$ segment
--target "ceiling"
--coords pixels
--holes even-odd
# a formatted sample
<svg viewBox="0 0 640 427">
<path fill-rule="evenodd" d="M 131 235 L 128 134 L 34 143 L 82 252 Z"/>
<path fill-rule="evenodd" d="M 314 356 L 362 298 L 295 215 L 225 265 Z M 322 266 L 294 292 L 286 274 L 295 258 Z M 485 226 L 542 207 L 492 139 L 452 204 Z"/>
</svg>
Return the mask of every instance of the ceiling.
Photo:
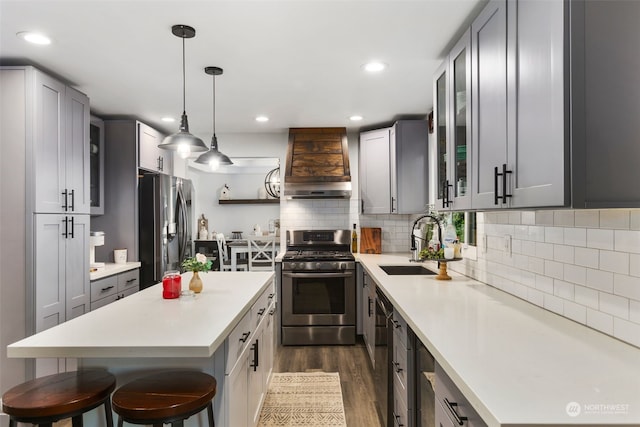
<svg viewBox="0 0 640 427">
<path fill-rule="evenodd" d="M 399 117 L 424 116 L 432 107 L 432 76 L 445 54 L 487 0 L 367 1 L 363 0 L 231 1 L 209 0 L 192 1 L 108 0 L 60 1 L 0 0 L 0 57 L 3 64 L 33 64 L 61 78 L 90 97 L 93 113 L 106 117 L 135 117 L 168 133 L 176 132 L 179 123 L 162 123 L 161 117 L 170 116 L 178 120 L 182 110 L 182 40 L 170 33 L 173 24 L 190 25 L 196 29 L 196 38 L 186 40 L 186 106 L 191 132 L 207 141 L 212 133 L 212 77 L 203 72 L 205 66 L 219 66 L 225 72 L 216 78 L 216 133 L 255 132 L 283 132 L 290 127 L 345 126 L 352 130 L 364 129 L 391 122 Z M 17 31 L 37 30 L 48 34 L 54 41 L 49 47 L 31 45 L 16 36 Z M 386 62 L 389 68 L 374 76 L 364 72 L 360 66 L 371 60 Z M 257 123 L 254 118 L 262 113 L 271 119 L 265 123 Z M 361 122 L 349 122 L 349 117 L 356 114 L 364 116 Z"/>
</svg>

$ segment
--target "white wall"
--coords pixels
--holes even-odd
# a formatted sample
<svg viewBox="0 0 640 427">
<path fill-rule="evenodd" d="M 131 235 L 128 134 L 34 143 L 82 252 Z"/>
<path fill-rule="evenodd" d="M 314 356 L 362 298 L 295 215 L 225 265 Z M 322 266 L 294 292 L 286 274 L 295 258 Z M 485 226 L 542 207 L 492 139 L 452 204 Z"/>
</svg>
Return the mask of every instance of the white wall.
<svg viewBox="0 0 640 427">
<path fill-rule="evenodd" d="M 478 214 L 478 261 L 467 260 L 449 265 L 454 269 L 560 315 L 634 345 L 640 347 L 640 209 L 615 209 L 611 210 L 563 210 L 488 212 Z M 512 236 L 512 253 L 505 252 L 504 235 Z M 487 243 L 486 251 L 482 246 L 485 236 Z"/>
</svg>

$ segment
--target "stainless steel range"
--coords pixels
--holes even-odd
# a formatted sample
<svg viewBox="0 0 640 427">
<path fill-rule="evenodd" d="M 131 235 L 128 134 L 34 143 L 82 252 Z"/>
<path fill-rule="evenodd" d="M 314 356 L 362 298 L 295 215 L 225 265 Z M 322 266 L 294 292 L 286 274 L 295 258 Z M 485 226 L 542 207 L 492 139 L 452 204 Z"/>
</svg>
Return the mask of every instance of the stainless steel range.
<svg viewBox="0 0 640 427">
<path fill-rule="evenodd" d="M 355 344 L 356 303 L 355 259 L 350 250 L 351 236 L 350 230 L 288 230 L 287 235 L 287 250 L 282 260 L 282 345 L 308 345 Z"/>
</svg>

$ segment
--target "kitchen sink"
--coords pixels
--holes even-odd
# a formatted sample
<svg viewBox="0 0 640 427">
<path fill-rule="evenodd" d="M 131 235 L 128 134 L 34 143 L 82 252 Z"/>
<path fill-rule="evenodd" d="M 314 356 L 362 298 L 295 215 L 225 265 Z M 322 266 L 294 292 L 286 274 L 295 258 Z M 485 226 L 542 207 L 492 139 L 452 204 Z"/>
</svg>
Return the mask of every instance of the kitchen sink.
<svg viewBox="0 0 640 427">
<path fill-rule="evenodd" d="M 435 275 L 438 274 L 420 265 L 380 265 L 380 267 L 386 274 L 391 275 Z"/>
</svg>

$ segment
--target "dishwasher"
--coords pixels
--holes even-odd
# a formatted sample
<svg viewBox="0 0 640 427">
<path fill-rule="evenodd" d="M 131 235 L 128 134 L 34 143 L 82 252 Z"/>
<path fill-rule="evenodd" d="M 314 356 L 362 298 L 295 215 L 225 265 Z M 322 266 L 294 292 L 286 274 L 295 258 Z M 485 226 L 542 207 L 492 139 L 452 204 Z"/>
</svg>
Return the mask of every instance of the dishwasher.
<svg viewBox="0 0 640 427">
<path fill-rule="evenodd" d="M 376 408 L 381 422 L 381 426 L 386 427 L 392 427 L 393 418 L 391 414 L 393 409 L 393 384 L 391 374 L 393 370 L 389 368 L 393 357 L 393 307 L 386 296 L 378 289 L 376 289 L 375 342 L 375 364 L 374 375 L 376 402 Z"/>
</svg>

